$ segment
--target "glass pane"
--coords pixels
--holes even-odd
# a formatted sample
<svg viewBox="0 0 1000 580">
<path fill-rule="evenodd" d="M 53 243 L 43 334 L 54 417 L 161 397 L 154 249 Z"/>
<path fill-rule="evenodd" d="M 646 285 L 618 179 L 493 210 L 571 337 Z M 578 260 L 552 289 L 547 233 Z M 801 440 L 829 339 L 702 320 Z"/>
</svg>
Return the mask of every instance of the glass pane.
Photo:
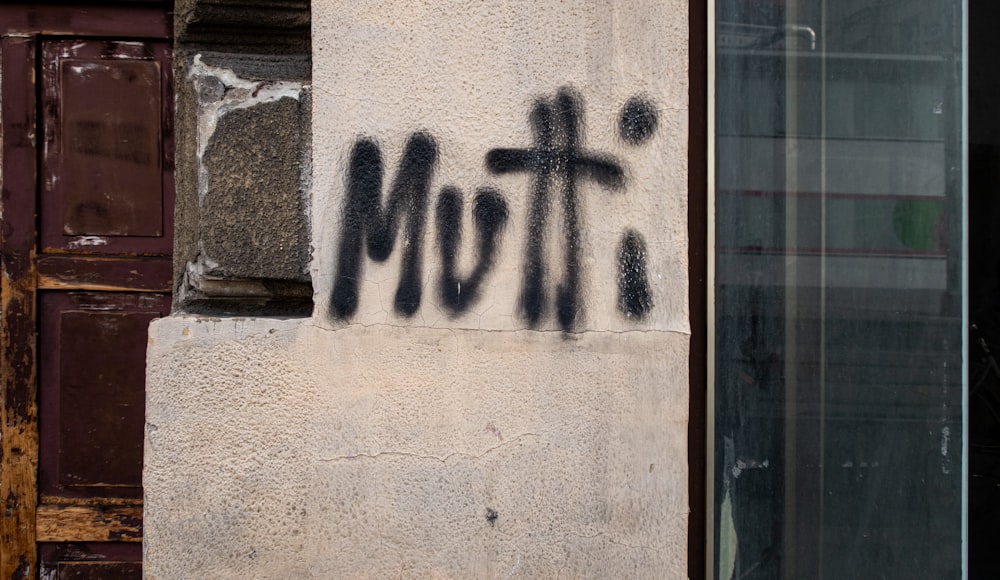
<svg viewBox="0 0 1000 580">
<path fill-rule="evenodd" d="M 716 0 L 715 204 L 714 567 L 716 579 L 960 578 L 962 573 L 963 421 L 963 49 L 961 0 L 840 0 Z"/>
</svg>

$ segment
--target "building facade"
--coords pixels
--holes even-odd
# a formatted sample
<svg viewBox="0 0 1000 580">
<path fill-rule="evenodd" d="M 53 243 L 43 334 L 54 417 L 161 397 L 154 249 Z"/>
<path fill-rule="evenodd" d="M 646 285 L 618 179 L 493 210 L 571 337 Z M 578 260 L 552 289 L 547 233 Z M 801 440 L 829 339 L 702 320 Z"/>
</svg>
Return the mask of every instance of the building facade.
<svg viewBox="0 0 1000 580">
<path fill-rule="evenodd" d="M 128 574 L 156 578 L 520 577 L 757 578 L 986 578 L 996 528 L 1000 366 L 993 360 L 998 262 L 991 225 L 996 154 L 989 61 L 994 10 L 980 1 L 828 2 L 824 0 L 543 2 L 180 0 L 105 6 L 26 5 L 0 10 L 3 20 L 4 404 L 0 572 L 15 577 Z"/>
</svg>

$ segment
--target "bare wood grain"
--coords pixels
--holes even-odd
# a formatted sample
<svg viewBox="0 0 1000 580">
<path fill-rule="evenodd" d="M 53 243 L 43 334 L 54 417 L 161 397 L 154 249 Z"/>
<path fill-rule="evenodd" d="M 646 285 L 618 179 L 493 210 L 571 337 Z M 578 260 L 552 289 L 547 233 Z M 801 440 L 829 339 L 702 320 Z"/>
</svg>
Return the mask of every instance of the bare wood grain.
<svg viewBox="0 0 1000 580">
<path fill-rule="evenodd" d="M 36 518 L 36 529 L 37 541 L 44 542 L 84 541 L 89 542 L 142 542 L 142 506 L 95 506 L 73 505 L 42 505 L 37 507 Z"/>
</svg>

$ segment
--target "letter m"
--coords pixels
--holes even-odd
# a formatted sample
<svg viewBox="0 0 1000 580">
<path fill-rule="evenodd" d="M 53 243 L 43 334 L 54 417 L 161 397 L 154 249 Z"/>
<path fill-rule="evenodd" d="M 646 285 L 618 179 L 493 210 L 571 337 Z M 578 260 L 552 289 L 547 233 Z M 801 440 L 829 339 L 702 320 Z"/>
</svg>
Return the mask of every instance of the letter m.
<svg viewBox="0 0 1000 580">
<path fill-rule="evenodd" d="M 356 142 L 351 153 L 341 237 L 331 305 L 333 316 L 348 320 L 358 307 L 358 286 L 362 271 L 363 247 L 367 247 L 368 257 L 379 262 L 385 261 L 392 253 L 401 222 L 406 219 L 400 277 L 394 300 L 395 311 L 404 316 L 412 316 L 419 307 L 421 298 L 421 248 L 430 180 L 437 159 L 437 149 L 433 138 L 423 133 L 416 133 L 408 139 L 384 209 L 382 203 L 383 166 L 379 146 L 371 139 L 361 139 Z"/>
</svg>

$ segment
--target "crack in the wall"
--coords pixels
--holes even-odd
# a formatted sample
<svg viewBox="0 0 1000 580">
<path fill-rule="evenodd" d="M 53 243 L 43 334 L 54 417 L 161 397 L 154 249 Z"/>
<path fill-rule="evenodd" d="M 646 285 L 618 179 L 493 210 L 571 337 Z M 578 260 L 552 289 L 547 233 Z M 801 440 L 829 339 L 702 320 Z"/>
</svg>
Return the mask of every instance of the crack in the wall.
<svg viewBox="0 0 1000 580">
<path fill-rule="evenodd" d="M 374 453 L 362 453 L 322 458 L 317 459 L 323 462 L 336 462 L 360 459 L 378 459 L 385 456 L 392 457 L 406 457 L 420 459 L 429 459 L 444 463 L 457 456 L 472 460 L 478 460 L 493 452 L 530 437 L 541 437 L 538 433 L 527 432 L 488 448 L 481 453 L 475 454 L 464 452 L 453 452 L 443 456 L 403 451 L 382 451 Z"/>
<path fill-rule="evenodd" d="M 354 322 L 331 327 L 314 322 L 310 326 L 328 332 L 337 332 L 352 328 L 362 328 L 366 329 L 383 327 L 403 329 L 451 330 L 455 331 L 493 333 L 518 333 L 523 332 L 566 335 L 571 338 L 599 334 L 627 335 L 640 334 L 663 334 L 687 336 L 691 335 L 690 330 L 663 329 L 626 329 L 622 330 L 606 329 L 588 329 L 567 333 L 557 328 L 545 329 L 515 328 L 508 329 L 486 328 L 460 328 L 405 324 L 394 324 L 387 322 L 366 323 Z"/>
<path fill-rule="evenodd" d="M 378 328 L 405 329 L 420 329 L 436 331 L 446 331 L 457 337 L 469 333 L 485 333 L 508 334 L 524 333 L 553 334 L 563 335 L 562 331 L 555 329 L 540 329 L 533 330 L 524 328 L 512 329 L 459 328 L 449 327 L 430 327 L 384 323 L 352 323 L 341 326 L 333 327 L 321 323 L 315 318 L 299 320 L 302 328 L 309 328 L 328 333 L 337 333 L 353 328 L 371 329 Z M 575 333 L 571 336 L 580 337 L 590 335 L 644 335 L 657 334 L 665 336 L 675 336 L 690 337 L 690 331 L 655 329 L 632 329 L 630 330 L 588 330 Z M 268 318 L 254 317 L 223 317 L 194 314 L 184 314 L 183 317 L 197 323 L 250 322 L 258 320 L 266 321 Z M 298 326 L 294 329 L 264 328 L 258 331 L 245 332 L 245 328 L 241 327 L 236 340 L 250 340 L 256 338 L 264 338 L 274 334 L 289 335 L 298 332 Z"/>
</svg>

